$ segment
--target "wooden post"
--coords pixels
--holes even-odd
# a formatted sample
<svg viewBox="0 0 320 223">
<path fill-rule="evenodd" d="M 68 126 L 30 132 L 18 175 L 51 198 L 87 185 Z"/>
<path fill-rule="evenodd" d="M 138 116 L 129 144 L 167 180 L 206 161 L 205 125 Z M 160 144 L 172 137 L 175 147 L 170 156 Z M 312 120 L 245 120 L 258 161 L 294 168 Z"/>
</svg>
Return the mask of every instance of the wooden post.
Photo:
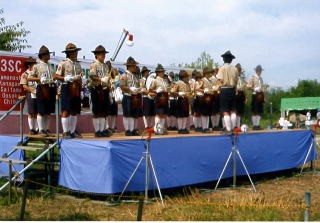
<svg viewBox="0 0 320 223">
<path fill-rule="evenodd" d="M 311 194 L 310 192 L 306 192 L 305 195 L 305 202 L 306 208 L 304 214 L 304 221 L 309 221 L 310 219 L 310 213 L 309 209 L 311 205 Z"/>
<path fill-rule="evenodd" d="M 9 167 L 9 190 L 8 203 L 11 204 L 12 198 L 12 162 L 10 159 L 8 163 Z"/>
<path fill-rule="evenodd" d="M 20 216 L 20 221 L 23 221 L 24 219 L 26 204 L 27 195 L 28 191 L 28 184 L 26 180 L 24 183 L 23 191 L 23 195 L 21 207 Z M 25 176 L 25 180 L 26 178 L 28 176 Z"/>
<path fill-rule="evenodd" d="M 143 207 L 144 202 L 144 198 L 141 196 L 139 199 L 138 207 L 137 216 L 137 221 L 142 221 Z"/>
</svg>

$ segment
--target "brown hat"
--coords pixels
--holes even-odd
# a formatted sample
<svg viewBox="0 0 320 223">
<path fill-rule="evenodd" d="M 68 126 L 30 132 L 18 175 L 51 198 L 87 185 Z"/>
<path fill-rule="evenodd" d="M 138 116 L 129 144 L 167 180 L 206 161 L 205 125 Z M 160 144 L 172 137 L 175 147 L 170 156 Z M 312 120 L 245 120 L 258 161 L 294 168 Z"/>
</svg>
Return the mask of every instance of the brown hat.
<svg viewBox="0 0 320 223">
<path fill-rule="evenodd" d="M 40 47 L 38 55 L 40 56 L 41 55 L 49 54 L 53 52 L 49 52 L 49 49 L 45 46 L 44 45 Z"/>
<path fill-rule="evenodd" d="M 141 75 L 142 74 L 145 72 L 150 72 L 150 70 L 145 66 L 144 65 L 141 71 Z"/>
<path fill-rule="evenodd" d="M 261 65 L 257 65 L 254 69 L 256 72 L 258 70 L 263 71 L 264 70 Z"/>
<path fill-rule="evenodd" d="M 156 74 L 158 72 L 165 72 L 165 70 L 161 64 L 158 64 L 155 70 Z"/>
<path fill-rule="evenodd" d="M 35 59 L 30 56 L 30 57 L 26 59 L 24 63 L 25 67 L 29 67 L 27 66 L 29 65 L 38 63 L 36 61 L 36 59 Z"/>
<path fill-rule="evenodd" d="M 181 79 L 185 77 L 188 77 L 189 76 L 186 70 L 180 70 L 179 73 L 179 78 Z"/>
<path fill-rule="evenodd" d="M 103 45 L 99 45 L 94 49 L 96 50 L 90 51 L 95 54 L 104 53 L 105 54 L 110 52 L 106 51 L 105 47 L 101 46 Z"/>
<path fill-rule="evenodd" d="M 202 76 L 201 72 L 197 72 L 195 76 L 195 78 L 203 78 L 203 74 Z"/>
<path fill-rule="evenodd" d="M 168 75 L 169 76 L 174 77 L 175 76 L 174 72 L 171 71 Z"/>
<path fill-rule="evenodd" d="M 71 52 L 80 51 L 81 49 L 82 48 L 77 48 L 75 44 L 71 43 L 68 43 L 66 46 L 64 51 L 62 51 L 62 53 Z"/>
<path fill-rule="evenodd" d="M 203 73 L 204 75 L 207 74 L 213 73 L 213 70 L 208 68 L 209 67 L 204 67 L 203 69 Z"/>
<path fill-rule="evenodd" d="M 130 65 L 134 66 L 140 63 L 137 62 L 137 60 L 136 62 L 134 58 L 130 56 L 127 60 L 127 62 L 123 65 L 130 66 Z"/>
<path fill-rule="evenodd" d="M 235 57 L 230 51 L 230 50 L 227 51 L 223 54 L 220 56 L 224 58 L 227 57 L 234 59 L 235 59 Z"/>
</svg>

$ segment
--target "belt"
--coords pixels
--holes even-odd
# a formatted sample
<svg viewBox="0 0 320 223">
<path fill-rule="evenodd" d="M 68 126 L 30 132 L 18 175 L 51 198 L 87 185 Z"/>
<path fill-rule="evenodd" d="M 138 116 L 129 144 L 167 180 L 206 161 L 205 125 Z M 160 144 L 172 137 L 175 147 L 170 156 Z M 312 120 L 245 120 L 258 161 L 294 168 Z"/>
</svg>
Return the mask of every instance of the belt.
<svg viewBox="0 0 320 223">
<path fill-rule="evenodd" d="M 131 98 L 131 94 L 127 93 L 123 93 L 123 95 L 130 96 Z"/>
<path fill-rule="evenodd" d="M 230 87 L 224 86 L 226 87 L 221 87 L 221 89 L 232 89 L 236 87 Z"/>
</svg>

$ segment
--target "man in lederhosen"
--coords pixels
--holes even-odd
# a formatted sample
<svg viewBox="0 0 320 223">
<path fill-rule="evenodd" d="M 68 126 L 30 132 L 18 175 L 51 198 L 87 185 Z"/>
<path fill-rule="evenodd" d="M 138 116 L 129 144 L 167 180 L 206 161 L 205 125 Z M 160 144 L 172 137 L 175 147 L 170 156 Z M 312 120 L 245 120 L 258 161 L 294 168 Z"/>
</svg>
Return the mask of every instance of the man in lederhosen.
<svg viewBox="0 0 320 223">
<path fill-rule="evenodd" d="M 98 45 L 93 52 L 96 60 L 90 65 L 90 80 L 89 87 L 91 91 L 92 110 L 93 116 L 93 124 L 95 131 L 95 137 L 109 137 L 113 134 L 106 128 L 106 118 L 108 114 L 110 107 L 110 86 L 111 88 L 110 81 L 110 76 L 109 72 L 108 67 L 104 62 L 105 56 L 108 52 L 102 45 Z"/>
<path fill-rule="evenodd" d="M 194 114 L 194 101 L 196 96 L 194 94 L 193 97 L 191 99 L 191 106 L 189 119 L 190 123 L 190 130 L 196 129 L 201 127 L 201 117 Z M 200 72 L 195 69 L 192 72 L 191 78 L 190 78 L 189 82 L 190 88 L 191 86 L 192 91 L 194 91 L 195 87 L 196 80 L 195 79 L 196 75 Z"/>
<path fill-rule="evenodd" d="M 172 89 L 171 88 L 171 93 L 175 94 L 176 93 L 178 97 L 177 104 L 176 109 L 177 107 L 177 113 L 178 133 L 181 134 L 189 134 L 189 132 L 186 127 L 188 116 L 189 118 L 189 103 L 191 95 L 191 88 L 189 84 L 189 76 L 185 70 L 181 70 L 179 73 L 179 78 L 180 80 L 176 83 L 174 85 Z"/>
<path fill-rule="evenodd" d="M 261 65 L 257 65 L 255 69 L 256 74 L 252 76 L 252 77 L 247 85 L 247 87 L 251 89 L 253 91 L 252 96 L 252 105 L 251 103 L 252 109 L 252 118 L 253 130 L 260 130 L 260 121 L 261 115 L 263 112 L 264 99 L 263 84 L 263 80 L 261 76 L 263 70 Z"/>
<path fill-rule="evenodd" d="M 110 132 L 114 133 L 116 128 L 115 123 L 116 125 L 116 118 L 118 114 L 118 105 L 115 100 L 114 93 L 116 89 L 117 85 L 119 85 L 119 77 L 118 72 L 116 69 L 112 68 L 111 62 L 109 61 L 106 62 L 106 63 L 108 67 L 110 78 L 110 83 L 111 85 L 110 92 L 112 96 L 110 98 L 110 108 L 108 112 L 108 115 L 106 119 L 106 130 L 107 128 Z"/>
<path fill-rule="evenodd" d="M 156 113 L 154 130 L 156 131 L 156 134 L 166 134 L 165 127 L 165 122 L 168 114 L 169 108 L 169 103 L 168 84 L 164 79 L 165 74 L 165 70 L 161 64 L 158 64 L 155 70 L 156 75 L 157 75 L 156 79 L 153 80 L 149 88 L 150 91 L 157 94 L 155 100 L 155 113 Z"/>
<path fill-rule="evenodd" d="M 50 114 L 55 112 L 55 105 L 57 89 L 53 79 L 55 71 L 51 63 L 49 63 L 50 58 L 50 54 L 49 50 L 46 46 L 42 46 L 39 50 L 38 56 L 40 60 L 33 68 L 28 77 L 28 81 L 37 81 L 36 93 L 37 109 L 38 113 L 37 118 L 38 126 L 42 137 L 46 137 L 49 136 L 49 130 Z"/>
<path fill-rule="evenodd" d="M 236 112 L 236 87 L 238 79 L 238 72 L 235 67 L 231 65 L 232 60 L 236 58 L 229 50 L 220 56 L 223 58 L 224 64 L 221 68 L 220 66 L 217 76 L 221 84 L 220 105 L 220 110 L 223 114 L 227 133 L 230 132 L 236 127 L 236 119 L 237 121 Z"/>
<path fill-rule="evenodd" d="M 239 77 L 237 84 L 236 91 L 236 101 L 237 119 L 237 127 L 240 127 L 241 123 L 241 116 L 245 115 L 244 114 L 245 104 L 246 99 L 245 95 L 245 91 L 246 83 L 243 75 L 243 71 L 240 63 L 236 64 L 236 66 L 238 71 Z"/>
<path fill-rule="evenodd" d="M 212 103 L 212 107 L 211 122 L 213 131 L 219 131 L 220 129 L 219 125 L 220 121 L 220 84 L 218 79 L 216 76 L 218 72 L 218 70 L 220 69 L 216 68 L 212 70 L 212 75 L 209 80 L 210 80 L 212 86 L 213 96 Z"/>
<path fill-rule="evenodd" d="M 33 66 L 37 63 L 35 58 L 29 57 L 24 63 L 24 65 L 27 70 L 21 75 L 20 84 L 21 86 L 22 84 L 23 89 L 26 93 L 27 104 L 28 110 L 28 123 L 30 131 L 30 135 L 34 135 L 38 133 L 37 116 L 37 112 L 36 91 L 36 82 L 32 81 L 28 81 L 28 77 L 33 68 Z"/>
<path fill-rule="evenodd" d="M 137 71 L 137 63 L 133 57 L 129 57 L 124 65 L 128 68 L 127 69 L 124 74 L 121 75 L 120 80 L 120 86 L 123 92 L 122 109 L 123 107 L 123 122 L 125 130 L 125 136 L 138 136 L 139 132 L 134 127 L 138 125 L 134 122 L 137 122 L 140 115 L 142 103 L 142 97 L 140 91 L 140 85 L 139 80 L 135 74 Z"/>
<path fill-rule="evenodd" d="M 140 80 L 140 84 L 141 90 L 145 91 L 145 93 L 143 95 L 143 116 L 144 126 L 146 129 L 149 128 L 153 127 L 153 122 L 155 114 L 155 109 L 154 94 L 148 92 L 146 84 L 147 84 L 147 79 L 149 75 L 150 70 L 146 67 L 144 66 L 141 71 L 142 78 Z"/>
<path fill-rule="evenodd" d="M 201 121 L 202 125 L 203 133 L 210 133 L 209 127 L 210 115 L 212 114 L 213 92 L 212 85 L 210 80 L 212 72 L 212 70 L 207 67 L 206 66 L 203 70 L 202 86 L 200 88 L 202 91 L 204 95 L 202 96 L 200 114 L 201 112 Z"/>
<path fill-rule="evenodd" d="M 169 110 L 167 120 L 167 130 L 177 130 L 176 124 L 177 114 L 177 108 L 176 106 L 177 102 L 177 98 L 172 95 L 169 95 Z M 170 72 L 168 76 L 169 84 L 170 87 L 174 86 L 175 82 L 174 77 L 174 73 L 172 72 Z"/>
<path fill-rule="evenodd" d="M 199 72 L 196 73 L 195 79 L 196 81 L 192 89 L 192 92 L 194 92 L 193 107 L 193 111 L 192 113 L 194 118 L 197 118 L 195 122 L 194 121 L 195 128 L 195 132 L 202 132 L 203 130 L 201 120 L 202 101 L 202 97 L 204 96 L 203 87 L 203 79 L 202 81 L 203 75 Z M 199 123 L 198 120 L 198 119 L 200 119 Z"/>
<path fill-rule="evenodd" d="M 60 62 L 56 72 L 55 79 L 62 81 L 61 90 L 61 120 L 64 138 L 82 138 L 81 134 L 76 130 L 77 118 L 81 111 L 81 100 L 82 80 L 83 72 L 80 64 L 78 60 L 77 62 L 78 52 L 82 48 L 77 48 L 75 44 L 69 43 L 62 52 L 66 54 L 66 59 Z"/>
</svg>

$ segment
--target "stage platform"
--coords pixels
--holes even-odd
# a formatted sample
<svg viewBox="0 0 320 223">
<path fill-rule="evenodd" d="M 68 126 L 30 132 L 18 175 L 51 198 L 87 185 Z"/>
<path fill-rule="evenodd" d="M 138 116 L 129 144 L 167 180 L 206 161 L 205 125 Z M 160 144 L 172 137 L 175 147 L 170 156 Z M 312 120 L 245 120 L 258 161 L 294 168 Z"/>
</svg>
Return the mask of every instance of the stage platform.
<svg viewBox="0 0 320 223">
<path fill-rule="evenodd" d="M 101 193 L 120 193 L 144 152 L 144 140 L 139 137 L 124 137 L 122 133 L 109 138 L 97 139 L 93 138 L 92 134 L 88 135 L 84 134 L 85 138 L 81 139 L 62 140 L 61 146 L 59 184 L 70 189 L 88 192 Z M 171 134 L 164 136 L 154 136 L 151 142 L 151 153 L 161 188 L 171 188 L 213 181 L 217 180 L 231 150 L 231 136 L 216 134 L 203 134 L 195 133 L 187 135 Z M 307 162 L 317 159 L 317 154 L 313 140 L 313 136 L 310 130 L 284 130 L 279 131 L 256 131 L 238 135 L 237 145 L 250 174 L 257 174 L 294 168 L 302 165 L 310 147 L 311 151 Z M 128 191 L 144 191 L 144 161 L 128 188 Z M 237 175 L 246 175 L 238 159 Z M 232 166 L 230 165 L 227 169 L 223 178 L 232 177 Z M 155 181 L 150 181 L 150 189 L 155 188 Z"/>
<path fill-rule="evenodd" d="M 81 139 L 61 139 L 59 185 L 75 190 L 87 192 L 112 194 L 120 192 L 123 188 L 145 150 L 143 138 L 148 135 L 127 137 L 122 133 L 117 133 L 108 138 L 94 138 L 93 133 L 88 133 Z M 217 132 L 208 134 L 194 133 L 183 135 L 170 131 L 168 135 L 152 137 L 151 146 L 151 153 L 161 188 L 170 188 L 208 182 L 217 180 L 232 148 L 231 137 L 226 135 L 222 135 Z M 250 174 L 257 174 L 278 171 L 298 167 L 302 165 L 311 147 L 311 152 L 308 157 L 308 162 L 317 159 L 316 147 L 313 143 L 313 135 L 311 130 L 265 130 L 240 133 L 237 140 L 237 146 L 247 167 Z M 129 186 L 127 191 L 144 191 L 144 179 L 145 163 L 143 162 Z M 0 156 L 9 151 L 20 139 L 16 136 L 0 136 Z M 0 163 L 0 174 L 8 174 L 7 164 Z M 237 175 L 246 175 L 238 159 L 237 166 Z M 223 178 L 232 177 L 232 167 L 230 163 Z M 22 151 L 17 151 L 14 155 L 15 159 L 22 159 Z M 150 180 L 150 189 L 155 188 L 155 181 Z M 38 135 L 31 138 L 42 139 Z M 22 165 L 16 166 L 19 170 Z"/>
</svg>

